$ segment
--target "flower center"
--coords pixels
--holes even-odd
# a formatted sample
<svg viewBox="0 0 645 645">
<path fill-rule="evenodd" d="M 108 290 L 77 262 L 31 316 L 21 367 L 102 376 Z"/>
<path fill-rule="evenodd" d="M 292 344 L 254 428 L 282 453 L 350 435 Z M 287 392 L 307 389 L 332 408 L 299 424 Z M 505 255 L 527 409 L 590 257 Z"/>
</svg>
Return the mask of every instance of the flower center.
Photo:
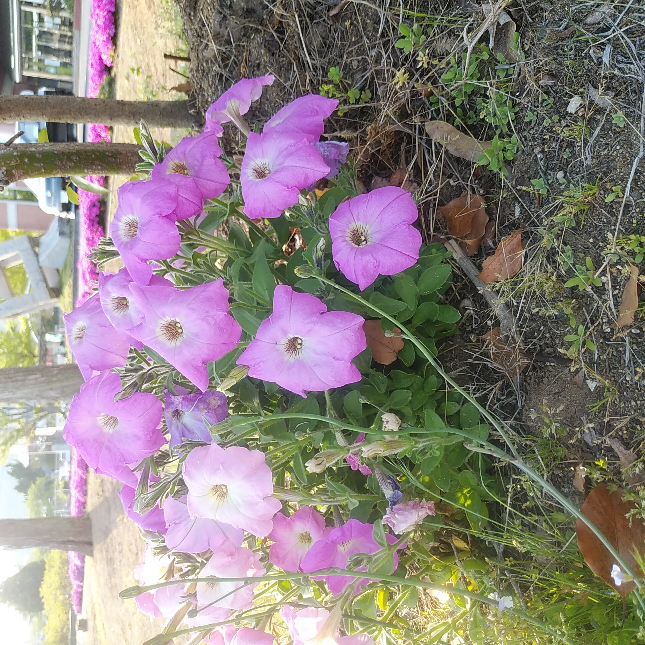
<svg viewBox="0 0 645 645">
<path fill-rule="evenodd" d="M 212 486 L 210 494 L 216 503 L 221 503 L 227 498 L 228 494 L 228 489 L 226 485 L 222 484 Z"/>
<path fill-rule="evenodd" d="M 180 321 L 176 319 L 166 319 L 161 322 L 159 329 L 162 338 L 168 345 L 175 345 L 179 344 L 185 335 Z"/>
<path fill-rule="evenodd" d="M 264 161 L 255 161 L 252 166 L 251 171 L 254 178 L 260 180 L 268 177 L 271 172 L 271 168 L 268 162 Z"/>
<path fill-rule="evenodd" d="M 349 541 L 344 541 L 338 544 L 338 546 L 339 550 L 344 552 L 348 550 L 350 548 L 351 544 L 351 540 L 347 540 Z"/>
<path fill-rule="evenodd" d="M 362 247 L 369 244 L 368 228 L 362 224 L 356 223 L 349 229 L 347 236 L 348 241 L 353 245 L 357 247 Z"/>
<path fill-rule="evenodd" d="M 118 418 L 114 416 L 106 414 L 101 414 L 98 418 L 98 423 L 107 434 L 112 433 L 118 426 Z"/>
<path fill-rule="evenodd" d="M 183 421 L 182 420 L 185 412 L 179 409 L 176 409 L 171 412 L 171 417 L 174 421 L 179 422 Z"/>
<path fill-rule="evenodd" d="M 184 175 L 189 176 L 189 171 L 185 162 L 179 161 L 172 161 L 170 165 L 170 173 Z"/>
<path fill-rule="evenodd" d="M 84 337 L 87 328 L 86 324 L 81 322 L 76 325 L 73 332 L 73 340 L 76 342 L 80 342 Z"/>
<path fill-rule="evenodd" d="M 121 296 L 113 296 L 110 301 L 110 303 L 114 313 L 118 315 L 122 315 L 128 312 L 129 308 L 129 301 L 127 297 Z"/>
<path fill-rule="evenodd" d="M 122 235 L 125 240 L 131 240 L 137 235 L 138 231 L 138 226 L 139 222 L 138 217 L 134 216 L 128 216 L 124 218 L 121 224 L 121 231 Z"/>
<path fill-rule="evenodd" d="M 313 539 L 308 531 L 299 534 L 298 541 L 301 544 L 306 545 L 310 545 L 313 543 Z"/>
<path fill-rule="evenodd" d="M 304 343 L 303 339 L 299 337 L 295 336 L 291 336 L 286 339 L 283 343 L 283 351 L 287 354 L 287 358 L 292 359 L 298 358 L 302 355 L 302 351 Z"/>
</svg>

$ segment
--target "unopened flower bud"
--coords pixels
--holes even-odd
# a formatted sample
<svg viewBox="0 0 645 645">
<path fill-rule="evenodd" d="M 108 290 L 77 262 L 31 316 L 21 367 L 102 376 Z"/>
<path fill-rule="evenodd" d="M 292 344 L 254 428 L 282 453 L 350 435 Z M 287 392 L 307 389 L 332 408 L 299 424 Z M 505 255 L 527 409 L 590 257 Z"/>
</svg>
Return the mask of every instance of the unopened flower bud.
<svg viewBox="0 0 645 645">
<path fill-rule="evenodd" d="M 224 392 L 226 391 L 247 375 L 249 368 L 248 366 L 236 366 L 222 382 L 218 388 L 219 391 Z"/>
<path fill-rule="evenodd" d="M 383 429 L 387 431 L 398 431 L 401 425 L 401 420 L 398 416 L 393 413 L 384 413 L 382 416 Z"/>
<path fill-rule="evenodd" d="M 385 456 L 397 453 L 409 446 L 408 442 L 397 440 L 392 440 L 388 441 L 376 441 L 362 446 L 362 455 L 366 458 L 373 458 L 379 456 Z"/>
<path fill-rule="evenodd" d="M 315 272 L 314 268 L 308 265 L 302 265 L 295 268 L 294 271 L 298 277 L 303 278 L 309 278 L 315 276 Z"/>
<path fill-rule="evenodd" d="M 312 256 L 316 267 L 322 268 L 323 265 L 324 255 L 326 244 L 325 239 L 321 237 L 314 248 Z"/>
<path fill-rule="evenodd" d="M 328 467 L 340 459 L 346 454 L 345 451 L 337 450 L 326 450 L 319 453 L 314 457 L 305 463 L 306 470 L 311 473 L 321 473 Z"/>
</svg>

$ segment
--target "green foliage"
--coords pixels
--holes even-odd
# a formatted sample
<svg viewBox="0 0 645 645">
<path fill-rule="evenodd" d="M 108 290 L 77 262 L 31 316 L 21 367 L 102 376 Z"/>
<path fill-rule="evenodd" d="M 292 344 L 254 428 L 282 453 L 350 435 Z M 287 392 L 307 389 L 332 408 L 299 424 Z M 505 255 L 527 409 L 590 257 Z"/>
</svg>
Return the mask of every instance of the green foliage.
<svg viewBox="0 0 645 645">
<path fill-rule="evenodd" d="M 498 171 L 504 176 L 508 176 L 508 171 L 505 165 L 505 161 L 509 161 L 515 158 L 515 157 L 521 149 L 521 145 L 518 138 L 515 134 L 508 140 L 500 140 L 497 133 L 492 140 L 492 144 L 491 148 L 487 148 L 477 162 L 477 165 L 486 166 L 489 170 Z"/>
<path fill-rule="evenodd" d="M 577 286 L 581 291 L 585 289 L 591 288 L 591 286 L 596 286 L 598 287 L 602 285 L 601 279 L 595 275 L 595 270 L 591 258 L 586 257 L 585 262 L 585 266 L 577 265 L 575 267 L 576 276 L 567 281 L 564 286 L 567 287 L 573 287 Z"/>
<path fill-rule="evenodd" d="M 622 236 L 616 240 L 616 248 L 624 254 L 631 263 L 640 264 L 645 256 L 645 235 L 633 234 Z"/>
<path fill-rule="evenodd" d="M 6 579 L 0 586 L 0 601 L 13 607 L 23 614 L 34 614 L 43 611 L 43 605 L 39 593 L 45 570 L 45 560 L 38 560 L 29 563 L 23 567 L 15 574 Z"/>
<path fill-rule="evenodd" d="M 6 469 L 10 476 L 16 479 L 17 483 L 14 487 L 15 490 L 25 495 L 27 495 L 29 488 L 35 483 L 37 479 L 42 477 L 45 474 L 41 468 L 34 468 L 30 465 L 26 466 L 21 462 L 15 461 L 7 465 Z"/>
<path fill-rule="evenodd" d="M 70 595 L 71 591 L 68 576 L 68 564 L 66 552 L 53 550 L 45 554 L 45 566 L 43 579 L 40 588 L 40 595 L 43 604 L 45 618 L 47 622 L 44 629 L 45 645 L 67 645 L 69 637 L 69 625 Z"/>
<path fill-rule="evenodd" d="M 539 194 L 546 195 L 548 191 L 548 186 L 542 178 L 537 179 L 531 179 L 531 183 L 535 191 L 537 191 Z"/>
<path fill-rule="evenodd" d="M 408 54 L 412 50 L 420 47 L 426 42 L 426 36 L 423 32 L 422 26 L 415 23 L 411 28 L 403 23 L 399 24 L 399 30 L 402 36 L 395 44 L 396 47 L 403 50 L 403 53 Z"/>
<path fill-rule="evenodd" d="M 583 325 L 579 325 L 575 332 L 564 337 L 564 341 L 571 343 L 571 345 L 567 351 L 567 355 L 572 358 L 583 353 L 586 348 L 595 352 L 596 346 L 592 341 L 585 333 L 585 329 Z"/>
<path fill-rule="evenodd" d="M 616 198 L 622 198 L 623 196 L 622 187 L 619 185 L 612 187 L 610 191 L 605 198 L 605 203 L 609 203 L 613 202 Z"/>
<path fill-rule="evenodd" d="M 53 477 L 43 476 L 37 478 L 30 486 L 26 495 L 26 505 L 28 510 L 29 516 L 33 518 L 40 517 L 49 517 L 53 516 L 54 483 Z"/>
<path fill-rule="evenodd" d="M 372 97 L 371 91 L 367 89 L 362 90 L 358 88 L 352 87 L 350 83 L 343 78 L 341 73 L 340 68 L 334 66 L 329 69 L 328 76 L 330 83 L 326 83 L 321 86 L 320 91 L 321 95 L 331 98 L 338 98 L 341 102 L 346 101 L 353 105 L 362 105 L 368 103 Z M 339 115 L 344 114 L 348 109 L 341 107 L 338 111 Z"/>
<path fill-rule="evenodd" d="M 616 125 L 621 128 L 623 128 L 626 124 L 626 120 L 624 114 L 620 111 L 619 111 L 615 113 L 614 114 L 612 118 L 612 123 Z"/>
<path fill-rule="evenodd" d="M 23 367 L 36 364 L 37 360 L 37 347 L 31 330 L 27 323 L 26 319 L 20 320 L 9 320 L 4 331 L 0 331 L 0 368 L 13 367 Z"/>
</svg>

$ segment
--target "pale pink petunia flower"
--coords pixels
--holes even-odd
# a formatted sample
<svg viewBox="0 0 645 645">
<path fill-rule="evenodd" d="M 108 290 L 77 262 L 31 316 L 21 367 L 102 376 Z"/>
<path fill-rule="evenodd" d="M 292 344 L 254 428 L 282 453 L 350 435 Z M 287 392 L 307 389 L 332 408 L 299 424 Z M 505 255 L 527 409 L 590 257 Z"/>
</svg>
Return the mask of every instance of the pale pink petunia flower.
<svg viewBox="0 0 645 645">
<path fill-rule="evenodd" d="M 110 232 L 115 246 L 119 252 L 130 275 L 137 284 L 147 285 L 152 275 L 152 267 L 148 264 L 148 260 L 160 260 L 172 258 L 180 250 L 180 235 L 175 223 L 175 211 L 178 201 L 177 187 L 173 183 L 157 180 L 128 182 L 117 190 L 118 206 L 110 227 Z"/>
<path fill-rule="evenodd" d="M 248 133 L 248 127 L 242 116 L 247 113 L 252 103 L 260 98 L 264 86 L 273 84 L 274 79 L 273 74 L 249 79 L 243 78 L 222 94 L 207 110 L 205 116 L 206 121 L 205 132 L 212 131 L 219 135 L 223 133 L 222 124 L 231 121 L 242 131 Z"/>
<path fill-rule="evenodd" d="M 208 518 L 222 522 L 247 531 L 258 537 L 265 537 L 270 533 L 273 527 L 272 519 L 281 507 L 281 503 L 273 497 L 273 484 L 271 468 L 266 464 L 264 452 L 235 446 L 224 449 L 214 443 L 209 446 L 205 446 L 193 449 L 185 460 L 183 467 L 184 480 L 188 489 L 188 510 L 193 517 Z"/>
<path fill-rule="evenodd" d="M 106 371 L 85 383 L 73 398 L 63 432 L 65 441 L 76 448 L 87 464 L 102 473 L 118 479 L 131 486 L 136 486 L 137 478 L 128 466 L 137 464 L 145 458 L 154 454 L 166 441 L 159 427 L 162 415 L 162 404 L 154 394 L 136 392 L 127 398 L 114 401 L 114 396 L 122 390 L 121 380 L 118 374 Z"/>
<path fill-rule="evenodd" d="M 127 517 L 133 521 L 141 528 L 147 531 L 159 533 L 162 535 L 166 533 L 166 523 L 162 509 L 157 505 L 143 515 L 134 510 L 134 503 L 136 495 L 136 488 L 125 484 L 119 492 L 119 497 L 123 506 Z"/>
<path fill-rule="evenodd" d="M 99 295 L 95 294 L 79 307 L 64 316 L 65 326 L 69 345 L 85 381 L 92 377 L 94 371 L 99 372 L 116 367 L 123 367 L 126 363 L 130 347 L 128 340 L 120 335 L 107 318 L 101 306 Z"/>
<path fill-rule="evenodd" d="M 249 218 L 275 218 L 280 216 L 285 209 L 298 203 L 300 192 L 328 174 L 329 168 L 318 151 L 301 136 L 275 132 L 267 132 L 260 135 L 250 132 L 247 142 L 246 151 L 241 165 L 240 178 L 242 194 L 245 203 L 244 212 Z"/>
<path fill-rule="evenodd" d="M 194 216 L 203 210 L 203 201 L 219 197 L 231 181 L 225 166 L 219 158 L 222 152 L 215 132 L 207 132 L 195 137 L 185 137 L 168 153 L 161 164 L 156 164 L 152 171 L 152 179 L 170 182 L 178 188 L 178 202 L 174 217 L 179 220 Z"/>
<path fill-rule="evenodd" d="M 140 327 L 129 332 L 137 339 L 158 353 L 201 390 L 206 391 L 209 382 L 207 364 L 220 358 L 237 346 L 241 335 L 241 327 L 228 312 L 228 293 L 221 278 L 214 282 L 199 285 L 186 289 L 153 286 L 141 287 L 132 283 L 130 288 L 136 303 L 144 311 L 144 318 Z"/>
<path fill-rule="evenodd" d="M 354 519 L 350 519 L 343 525 L 334 529 L 324 538 L 315 543 L 307 553 L 301 564 L 301 571 L 309 573 L 332 567 L 339 568 L 345 568 L 351 556 L 358 554 L 371 555 L 382 549 L 373 539 L 373 525 L 362 523 Z M 331 592 L 336 596 L 357 579 L 348 576 L 336 575 L 313 578 L 325 580 Z M 355 594 L 371 581 L 367 579 L 361 579 L 356 583 Z M 395 544 L 396 538 L 391 535 L 386 535 L 388 544 Z M 398 565 L 398 557 L 394 553 L 393 572 Z M 365 571 L 367 567 L 358 567 L 356 571 Z"/>
<path fill-rule="evenodd" d="M 383 523 L 391 527 L 394 533 L 399 534 L 413 530 L 416 526 L 420 525 L 425 517 L 435 515 L 435 507 L 433 501 L 420 500 L 414 500 L 409 502 L 399 503 L 389 508 L 383 518 Z"/>
<path fill-rule="evenodd" d="M 315 542 L 324 537 L 326 530 L 324 517 L 311 507 L 302 507 L 289 517 L 277 513 L 273 520 L 273 529 L 268 538 L 274 542 L 269 549 L 269 561 L 276 566 L 286 571 L 295 572 L 299 571 L 301 561 L 309 549 Z"/>
<path fill-rule="evenodd" d="M 135 601 L 139 610 L 152 617 L 162 617 L 171 618 L 186 600 L 184 585 L 177 584 L 159 588 L 136 597 Z M 158 556 L 154 554 L 152 547 L 147 545 L 143 562 L 136 566 L 134 570 L 134 578 L 143 586 L 155 584 L 164 580 L 169 569 L 172 565 L 172 559 L 169 555 Z"/>
<path fill-rule="evenodd" d="M 349 464 L 351 469 L 355 471 L 358 470 L 362 474 L 366 476 L 374 473 L 366 464 L 364 464 L 359 456 L 355 454 L 350 454 L 345 457 L 345 461 Z M 359 433 L 352 445 L 364 443 L 365 439 L 365 433 Z"/>
<path fill-rule="evenodd" d="M 280 610 L 280 614 L 287 626 L 289 633 L 294 645 L 374 645 L 374 641 L 369 636 L 362 634 L 340 637 L 338 631 L 341 620 L 340 606 L 337 605 L 331 613 L 326 608 L 310 607 L 296 611 L 293 607 L 285 606 Z"/>
<path fill-rule="evenodd" d="M 236 547 L 232 545 L 222 545 L 213 554 L 206 565 L 200 573 L 200 577 L 204 578 L 209 577 L 221 578 L 242 577 L 252 578 L 265 575 L 265 570 L 261 562 L 260 555 L 244 547 Z M 213 609 L 229 609 L 234 610 L 251 608 L 253 602 L 254 590 L 258 583 L 249 584 L 242 581 L 238 582 L 218 582 L 214 581 L 209 583 L 197 583 L 196 588 L 197 604 L 200 608 L 210 604 Z"/>
<path fill-rule="evenodd" d="M 227 524 L 210 519 L 192 517 L 189 513 L 185 496 L 179 500 L 169 497 L 163 502 L 163 512 L 167 526 L 165 534 L 166 545 L 170 550 L 188 553 L 202 553 L 209 549 L 214 551 L 226 543 L 241 547 L 244 537 L 244 531 Z"/>
<path fill-rule="evenodd" d="M 278 285 L 274 291 L 273 311 L 270 317 L 262 322 L 254 338 L 238 360 L 238 364 L 249 366 L 249 376 L 273 382 L 288 390 L 304 396 L 306 391 L 322 391 L 359 381 L 361 377 L 359 370 L 350 361 L 366 348 L 366 340 L 363 328 L 364 319 L 353 313 L 342 311 L 327 312 L 327 308 L 320 300 L 309 294 L 297 292 L 287 285 Z"/>
<path fill-rule="evenodd" d="M 340 204 L 329 220 L 329 228 L 332 239 L 332 254 L 335 265 L 347 278 L 358 285 L 361 291 L 374 282 L 379 275 L 394 275 L 414 265 L 418 259 L 421 242 L 421 233 L 411 225 L 418 217 L 417 207 L 409 193 L 398 187 L 388 186 L 360 195 Z"/>
<path fill-rule="evenodd" d="M 310 94 L 297 98 L 282 108 L 264 125 L 263 132 L 280 132 L 285 134 L 302 136 L 310 143 L 317 142 L 324 131 L 324 120 L 331 115 L 340 101 L 313 94 Z"/>
</svg>

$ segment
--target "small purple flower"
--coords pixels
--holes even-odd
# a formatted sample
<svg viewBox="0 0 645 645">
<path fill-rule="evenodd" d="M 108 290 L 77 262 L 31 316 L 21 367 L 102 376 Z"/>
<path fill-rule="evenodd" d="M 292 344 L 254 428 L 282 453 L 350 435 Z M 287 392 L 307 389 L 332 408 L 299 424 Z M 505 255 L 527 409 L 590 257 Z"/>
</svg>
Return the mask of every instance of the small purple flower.
<svg viewBox="0 0 645 645">
<path fill-rule="evenodd" d="M 338 100 L 328 98 L 318 95 L 311 94 L 297 98 L 279 110 L 264 126 L 263 132 L 279 132 L 290 135 L 296 135 L 306 138 L 308 142 L 318 141 L 324 130 L 324 120 L 331 115 L 338 105 Z"/>
<path fill-rule="evenodd" d="M 157 352 L 203 392 L 209 387 L 207 363 L 217 360 L 236 347 L 241 335 L 241 328 L 228 312 L 228 294 L 221 278 L 216 281 L 181 290 L 176 288 L 154 286 L 140 287 L 134 284 L 130 286 L 134 299 L 144 312 L 144 319 L 140 328 L 135 328 L 131 332 L 134 337 Z"/>
<path fill-rule="evenodd" d="M 161 164 L 156 164 L 152 171 L 152 178 L 173 183 L 178 188 L 178 201 L 175 217 L 179 220 L 194 216 L 202 211 L 204 200 L 219 197 L 231 181 L 225 166 L 219 158 L 222 152 L 215 132 L 207 132 L 195 137 L 185 137 L 169 152 Z"/>
<path fill-rule="evenodd" d="M 312 143 L 312 145 L 321 155 L 329 168 L 329 172 L 325 177 L 329 179 L 335 177 L 339 171 L 339 165 L 346 161 L 349 150 L 349 144 L 345 142 L 333 141 L 321 141 Z"/>
<path fill-rule="evenodd" d="M 295 572 L 299 571 L 300 565 L 305 555 L 314 543 L 323 538 L 326 532 L 325 519 L 316 510 L 310 507 L 303 507 L 288 517 L 279 513 L 273 518 L 273 529 L 268 538 L 274 542 L 271 546 L 269 552 L 269 561 L 276 566 L 286 571 Z"/>
<path fill-rule="evenodd" d="M 411 225 L 418 217 L 417 207 L 412 198 L 406 191 L 397 187 L 384 187 L 351 199 L 341 204 L 329 219 L 329 228 L 332 239 L 332 253 L 335 265 L 349 280 L 358 284 L 361 291 L 367 288 L 380 275 L 393 275 L 413 266 L 418 259 L 421 240 L 420 232 Z"/>
<path fill-rule="evenodd" d="M 273 382 L 290 391 L 305 396 L 305 391 L 322 391 L 359 381 L 361 376 L 359 371 L 350 361 L 366 348 L 366 340 L 363 328 L 364 319 L 355 314 L 343 311 L 327 312 L 327 308 L 320 300 L 309 294 L 296 292 L 290 286 L 278 285 L 274 291 L 273 311 L 270 317 L 262 322 L 254 339 L 236 362 L 249 367 L 249 376 Z"/>
<path fill-rule="evenodd" d="M 310 573 L 330 567 L 345 568 L 351 556 L 358 554 L 372 555 L 381 549 L 373 538 L 373 524 L 364 524 L 354 519 L 350 519 L 343 526 L 335 528 L 323 539 L 316 542 L 306 554 L 301 564 L 302 572 Z M 336 596 L 356 580 L 348 576 L 333 575 L 314 578 L 325 580 L 331 592 Z M 363 579 L 356 586 L 356 593 L 371 580 Z M 393 535 L 386 535 L 388 544 L 394 544 L 397 540 Z M 398 559 L 395 552 L 393 572 L 398 565 Z M 356 571 L 367 571 L 366 567 L 359 567 Z"/>
<path fill-rule="evenodd" d="M 262 134 L 250 133 L 247 141 L 246 152 L 242 161 L 240 178 L 242 193 L 245 202 L 244 211 L 250 219 L 279 217 L 285 209 L 297 203 L 301 191 L 326 175 L 329 171 L 329 167 L 318 152 L 302 136 L 270 131 Z"/>
<path fill-rule="evenodd" d="M 140 514 L 134 510 L 134 502 L 136 495 L 136 489 L 126 484 L 125 484 L 119 493 L 119 497 L 128 518 L 135 522 L 138 526 L 144 530 L 159 533 L 163 536 L 166 532 L 166 523 L 163 510 L 158 505 L 143 515 Z"/>
<path fill-rule="evenodd" d="M 237 547 L 241 546 L 244 538 L 244 531 L 228 524 L 211 519 L 192 517 L 189 512 L 186 501 L 186 495 L 179 500 L 169 497 L 164 501 L 163 510 L 167 531 L 165 535 L 166 545 L 170 550 L 186 553 L 202 553 L 209 549 L 214 551 L 223 545 L 229 543 Z"/>
<path fill-rule="evenodd" d="M 146 261 L 168 259 L 177 253 L 180 247 L 180 236 L 175 223 L 175 211 L 178 201 L 178 191 L 175 185 L 165 181 L 151 180 L 147 181 L 128 182 L 119 188 L 117 194 L 119 204 L 110 227 L 111 236 L 133 280 L 139 285 L 147 285 L 152 275 L 152 268 Z"/>
<path fill-rule="evenodd" d="M 205 116 L 206 120 L 205 131 L 213 131 L 219 136 L 223 131 L 221 124 L 231 121 L 242 131 L 248 133 L 248 127 L 241 117 L 248 112 L 251 103 L 260 98 L 264 86 L 273 84 L 274 75 L 267 75 L 251 79 L 243 78 L 222 94 L 208 109 Z"/>
<path fill-rule="evenodd" d="M 76 448 L 85 461 L 96 470 L 134 487 L 138 480 L 128 466 L 154 454 L 166 442 L 159 426 L 162 415 L 162 406 L 158 397 L 148 393 L 135 393 L 125 399 L 114 401 L 114 396 L 123 388 L 118 374 L 106 371 L 85 383 L 73 398 L 63 433 L 65 441 Z"/>
<path fill-rule="evenodd" d="M 425 517 L 435 515 L 435 507 L 433 502 L 424 500 L 415 500 L 398 504 L 390 507 L 383 518 L 383 524 L 390 526 L 394 533 L 399 534 L 413 530 L 416 526 L 420 525 Z"/>
<path fill-rule="evenodd" d="M 184 440 L 212 442 L 209 426 L 218 423 L 228 416 L 228 402 L 226 396 L 221 392 L 212 390 L 190 394 L 183 394 L 173 395 L 165 389 L 165 405 L 164 416 L 171 437 L 169 446 L 173 447 Z"/>
<path fill-rule="evenodd" d="M 364 465 L 358 455 L 350 454 L 345 457 L 345 461 L 349 464 L 351 469 L 355 471 L 358 470 L 362 474 L 366 476 L 373 474 L 373 472 L 365 463 Z M 353 443 L 353 445 L 362 444 L 365 440 L 365 433 L 359 433 L 359 434 Z"/>
<path fill-rule="evenodd" d="M 83 377 L 87 382 L 92 376 L 94 371 L 100 372 L 116 367 L 123 367 L 126 363 L 130 345 L 128 341 L 120 335 L 107 318 L 101 306 L 99 295 L 95 294 L 82 305 L 64 316 L 66 332 L 69 344 Z"/>
</svg>

